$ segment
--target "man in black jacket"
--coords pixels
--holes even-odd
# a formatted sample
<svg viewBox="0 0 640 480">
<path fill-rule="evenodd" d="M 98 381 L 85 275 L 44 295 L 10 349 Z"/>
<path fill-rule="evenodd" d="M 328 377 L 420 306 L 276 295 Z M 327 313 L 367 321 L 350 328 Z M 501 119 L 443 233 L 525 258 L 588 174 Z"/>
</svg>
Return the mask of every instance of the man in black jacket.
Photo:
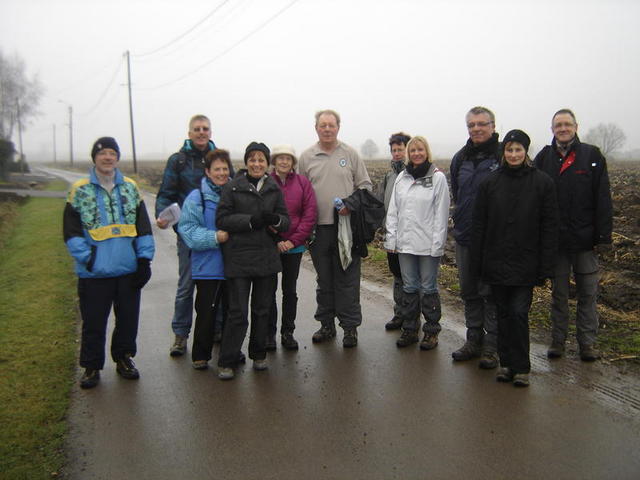
<svg viewBox="0 0 640 480">
<path fill-rule="evenodd" d="M 597 147 L 580 142 L 577 133 L 578 126 L 574 113 L 567 109 L 561 109 L 553 115 L 551 127 L 554 137 L 551 145 L 545 146 L 534 160 L 535 166 L 549 175 L 555 181 L 560 215 L 559 252 L 554 271 L 551 312 L 552 330 L 552 343 L 547 353 L 549 358 L 560 358 L 564 353 L 569 317 L 568 300 L 570 275 L 573 271 L 577 292 L 576 327 L 581 359 L 585 361 L 593 361 L 601 357 L 595 346 L 598 326 L 596 304 L 599 276 L 597 252 L 610 249 L 612 228 L 612 205 L 610 187 L 605 158 Z"/>
</svg>

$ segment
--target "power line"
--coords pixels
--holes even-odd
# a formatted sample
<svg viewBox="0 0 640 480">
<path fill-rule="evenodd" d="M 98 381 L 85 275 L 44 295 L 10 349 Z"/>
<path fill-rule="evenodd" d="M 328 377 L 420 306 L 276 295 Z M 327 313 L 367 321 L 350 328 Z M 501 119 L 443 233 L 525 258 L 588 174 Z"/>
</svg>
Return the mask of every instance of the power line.
<svg viewBox="0 0 640 480">
<path fill-rule="evenodd" d="M 156 90 L 173 84 L 183 80 L 188 77 L 201 70 L 215 61 L 227 54 L 255 34 L 261 30 L 300 0 L 294 0 L 281 9 L 268 19 L 232 45 L 228 48 L 208 61 L 191 71 L 171 81 L 152 87 L 144 88 L 140 88 L 137 90 Z"/>
<path fill-rule="evenodd" d="M 221 4 L 216 7 L 210 12 L 201 20 L 181 34 L 177 37 L 165 44 L 149 52 L 141 54 L 134 55 L 134 57 L 139 58 L 148 56 L 152 55 L 165 48 L 170 46 L 184 37 L 201 25 L 206 21 L 228 2 L 230 0 L 224 0 Z"/>
<path fill-rule="evenodd" d="M 90 109 L 80 115 L 85 116 L 90 114 L 99 106 L 106 96 L 109 90 L 113 85 L 121 68 L 123 62 L 121 57 L 116 69 L 113 74 L 106 87 L 100 96 L 98 100 Z"/>
</svg>

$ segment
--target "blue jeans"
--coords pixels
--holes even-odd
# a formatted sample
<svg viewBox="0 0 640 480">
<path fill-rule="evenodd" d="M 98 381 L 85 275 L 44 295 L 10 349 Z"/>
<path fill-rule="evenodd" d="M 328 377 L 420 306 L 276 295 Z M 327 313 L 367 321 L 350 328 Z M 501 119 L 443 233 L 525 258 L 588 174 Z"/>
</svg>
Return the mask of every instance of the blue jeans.
<svg viewBox="0 0 640 480">
<path fill-rule="evenodd" d="M 438 292 L 437 283 L 437 278 L 440 261 L 440 257 L 437 257 L 398 253 L 404 293 L 415 293 L 430 294 Z"/>
<path fill-rule="evenodd" d="M 191 277 L 191 269 L 190 250 L 178 234 L 177 239 L 177 244 L 178 266 L 179 276 L 174 307 L 174 315 L 172 321 L 172 329 L 175 334 L 185 337 L 189 336 L 192 324 L 193 314 L 193 310 L 194 290 L 195 284 Z"/>
</svg>

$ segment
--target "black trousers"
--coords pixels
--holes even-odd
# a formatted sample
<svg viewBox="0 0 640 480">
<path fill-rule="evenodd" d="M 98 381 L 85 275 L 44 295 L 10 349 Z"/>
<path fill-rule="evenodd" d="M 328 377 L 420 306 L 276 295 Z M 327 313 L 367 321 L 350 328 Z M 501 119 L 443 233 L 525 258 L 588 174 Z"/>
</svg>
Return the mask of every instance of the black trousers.
<svg viewBox="0 0 640 480">
<path fill-rule="evenodd" d="M 276 281 L 275 274 L 262 277 L 243 277 L 227 279 L 229 302 L 229 307 L 227 319 L 223 327 L 222 341 L 219 354 L 218 367 L 234 367 L 239 363 L 242 345 L 249 325 L 248 317 L 249 299 L 251 297 L 251 319 L 250 336 L 248 352 L 250 358 L 254 360 L 266 359 L 266 352 L 265 345 L 268 327 L 268 317 Z"/>
<path fill-rule="evenodd" d="M 513 286 L 491 285 L 496 304 L 496 314 L 498 326 L 497 349 L 501 366 L 510 368 L 515 373 L 530 373 L 530 362 L 529 353 L 530 349 L 528 315 L 532 300 L 533 286 Z"/>
<path fill-rule="evenodd" d="M 212 356 L 212 352 L 215 328 L 218 310 L 222 310 L 222 321 L 224 326 L 227 315 L 228 308 L 227 307 L 228 301 L 226 287 L 226 282 L 223 280 L 195 280 L 196 290 L 195 306 L 196 316 L 193 341 L 192 356 L 192 361 L 203 360 L 210 360 Z"/>
<path fill-rule="evenodd" d="M 111 341 L 111 356 L 114 362 L 128 354 L 134 357 L 137 352 L 136 340 L 138 328 L 141 290 L 133 287 L 133 274 L 118 277 L 104 278 L 78 278 L 78 292 L 82 322 L 82 333 L 80 353 L 80 366 L 84 368 L 103 369 L 105 361 L 105 352 L 106 332 L 109 315 L 113 306 L 115 318 L 115 324 Z"/>
<path fill-rule="evenodd" d="M 297 304 L 298 300 L 297 291 L 297 281 L 299 274 L 302 256 L 302 252 L 299 253 L 285 254 L 280 255 L 282 266 L 281 279 L 282 301 L 282 310 L 281 333 L 292 333 L 295 328 L 295 322 L 297 311 Z M 270 311 L 268 325 L 268 334 L 272 336 L 276 334 L 277 330 L 277 320 L 278 314 L 277 310 L 276 289 L 274 283 L 274 289 Z"/>
</svg>

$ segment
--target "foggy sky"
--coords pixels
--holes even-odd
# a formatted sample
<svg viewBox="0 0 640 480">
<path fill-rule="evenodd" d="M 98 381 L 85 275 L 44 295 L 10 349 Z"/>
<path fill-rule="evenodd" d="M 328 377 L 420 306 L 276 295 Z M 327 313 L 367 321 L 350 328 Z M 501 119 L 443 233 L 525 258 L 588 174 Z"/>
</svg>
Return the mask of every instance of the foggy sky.
<svg viewBox="0 0 640 480">
<path fill-rule="evenodd" d="M 640 64 L 640 2 L 632 0 L 549 1 L 301 0 L 154 1 L 132 0 L 3 0 L 0 4 L 0 44 L 4 55 L 19 54 L 26 62 L 29 74 L 37 74 L 45 87 L 40 116 L 25 127 L 24 149 L 30 161 L 53 159 L 53 124 L 56 128 L 57 158 L 68 159 L 68 105 L 74 106 L 74 158 L 87 161 L 93 140 L 102 135 L 115 136 L 126 160 L 132 158 L 124 52 L 130 50 L 137 156 L 164 159 L 182 145 L 190 115 L 203 112 L 212 119 L 214 141 L 238 155 L 251 140 L 293 144 L 298 153 L 317 140 L 313 127 L 315 110 L 332 107 L 342 114 L 341 139 L 358 149 L 368 137 L 374 140 L 386 158 L 388 135 L 399 130 L 426 136 L 436 157 L 447 158 L 467 140 L 464 115 L 471 106 L 484 105 L 494 110 L 499 133 L 518 127 L 531 134 L 533 155 L 551 139 L 550 118 L 558 108 L 570 107 L 576 112 L 581 136 L 599 122 L 616 122 L 628 135 L 624 151 L 640 147 L 638 123 Z M 190 30 L 215 9 L 219 9 L 199 26 Z"/>
</svg>

